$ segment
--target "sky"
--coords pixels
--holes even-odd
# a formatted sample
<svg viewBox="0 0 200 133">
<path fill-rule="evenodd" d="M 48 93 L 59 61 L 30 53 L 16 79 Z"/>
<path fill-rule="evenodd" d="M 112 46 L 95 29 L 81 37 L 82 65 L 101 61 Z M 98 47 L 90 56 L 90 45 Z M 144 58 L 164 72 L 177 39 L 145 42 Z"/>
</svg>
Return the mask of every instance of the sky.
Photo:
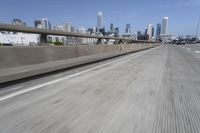
<svg viewBox="0 0 200 133">
<path fill-rule="evenodd" d="M 48 18 L 52 25 L 63 25 L 65 22 L 70 23 L 77 28 L 82 26 L 88 28 L 93 27 L 97 25 L 97 12 L 102 11 L 103 13 L 104 25 L 108 31 L 110 23 L 114 23 L 114 26 L 120 28 L 120 33 L 124 33 L 126 24 L 131 24 L 131 28 L 132 32 L 143 31 L 148 24 L 153 24 L 156 28 L 156 24 L 162 22 L 162 18 L 166 16 L 169 17 L 169 24 L 168 33 L 179 35 L 188 35 L 195 34 L 198 21 L 200 14 L 200 0 L 0 0 L 0 23 L 11 23 L 14 18 L 18 18 L 27 23 L 28 26 L 34 26 L 34 20 L 44 18 Z"/>
</svg>

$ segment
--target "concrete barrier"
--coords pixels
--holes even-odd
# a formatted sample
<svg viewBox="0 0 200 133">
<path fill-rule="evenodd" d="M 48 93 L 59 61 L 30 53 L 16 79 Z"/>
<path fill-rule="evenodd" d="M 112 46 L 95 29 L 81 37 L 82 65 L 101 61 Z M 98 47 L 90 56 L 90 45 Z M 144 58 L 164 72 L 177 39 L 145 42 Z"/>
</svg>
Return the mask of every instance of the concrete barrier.
<svg viewBox="0 0 200 133">
<path fill-rule="evenodd" d="M 60 46 L 56 47 L 50 46 L 26 47 L 0 47 L 0 83 L 16 80 L 49 72 L 62 69 L 93 62 L 120 55 L 125 54 L 136 51 L 151 48 L 156 46 L 159 44 L 123 44 L 119 45 L 82 45 Z"/>
</svg>

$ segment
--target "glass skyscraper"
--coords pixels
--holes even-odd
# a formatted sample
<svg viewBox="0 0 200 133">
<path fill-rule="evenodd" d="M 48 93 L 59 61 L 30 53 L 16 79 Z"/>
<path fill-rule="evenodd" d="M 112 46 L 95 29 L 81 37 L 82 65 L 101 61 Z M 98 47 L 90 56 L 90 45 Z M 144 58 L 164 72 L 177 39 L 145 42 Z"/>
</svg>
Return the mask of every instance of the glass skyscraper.
<svg viewBox="0 0 200 133">
<path fill-rule="evenodd" d="M 97 27 L 98 31 L 101 29 L 103 29 L 103 15 L 101 11 L 100 10 L 97 14 Z"/>
<path fill-rule="evenodd" d="M 42 18 L 41 23 L 41 28 L 46 29 L 51 29 L 51 25 L 47 18 Z"/>
<path fill-rule="evenodd" d="M 125 34 L 126 33 L 131 33 L 131 24 L 126 24 Z"/>
<path fill-rule="evenodd" d="M 158 23 L 157 25 L 156 34 L 156 38 L 158 38 L 160 36 L 161 32 L 161 23 Z"/>
<path fill-rule="evenodd" d="M 162 31 L 161 34 L 165 35 L 166 33 L 167 35 L 168 25 L 168 17 L 164 17 L 162 21 L 162 29 L 161 27 Z"/>
</svg>

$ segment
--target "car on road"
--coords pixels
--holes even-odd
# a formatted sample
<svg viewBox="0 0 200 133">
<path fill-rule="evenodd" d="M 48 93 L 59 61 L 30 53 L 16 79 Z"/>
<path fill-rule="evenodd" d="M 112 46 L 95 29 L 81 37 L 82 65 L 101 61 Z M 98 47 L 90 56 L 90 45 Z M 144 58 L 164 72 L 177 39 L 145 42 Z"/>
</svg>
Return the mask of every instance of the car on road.
<svg viewBox="0 0 200 133">
<path fill-rule="evenodd" d="M 186 43 L 184 39 L 178 39 L 176 43 L 178 45 L 185 45 Z"/>
<path fill-rule="evenodd" d="M 173 39 L 171 43 L 173 44 L 176 44 L 177 42 L 177 40 L 175 39 L 174 40 Z"/>
</svg>

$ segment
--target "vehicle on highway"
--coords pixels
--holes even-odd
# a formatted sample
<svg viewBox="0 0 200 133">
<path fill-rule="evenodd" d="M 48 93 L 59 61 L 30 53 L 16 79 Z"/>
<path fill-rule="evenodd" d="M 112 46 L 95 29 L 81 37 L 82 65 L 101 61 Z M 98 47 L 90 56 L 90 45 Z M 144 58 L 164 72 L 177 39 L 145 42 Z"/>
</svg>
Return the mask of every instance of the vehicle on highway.
<svg viewBox="0 0 200 133">
<path fill-rule="evenodd" d="M 198 39 L 195 37 L 194 37 L 189 40 L 189 44 L 196 44 Z"/>
<path fill-rule="evenodd" d="M 186 43 L 184 39 L 178 39 L 176 43 L 178 45 L 185 45 Z"/>
<path fill-rule="evenodd" d="M 2 46 L 13 46 L 13 44 L 9 43 L 6 43 L 2 44 Z"/>
<path fill-rule="evenodd" d="M 173 39 L 175 40 L 171 40 L 173 41 L 170 43 L 175 44 L 177 43 L 177 39 Z"/>
</svg>

